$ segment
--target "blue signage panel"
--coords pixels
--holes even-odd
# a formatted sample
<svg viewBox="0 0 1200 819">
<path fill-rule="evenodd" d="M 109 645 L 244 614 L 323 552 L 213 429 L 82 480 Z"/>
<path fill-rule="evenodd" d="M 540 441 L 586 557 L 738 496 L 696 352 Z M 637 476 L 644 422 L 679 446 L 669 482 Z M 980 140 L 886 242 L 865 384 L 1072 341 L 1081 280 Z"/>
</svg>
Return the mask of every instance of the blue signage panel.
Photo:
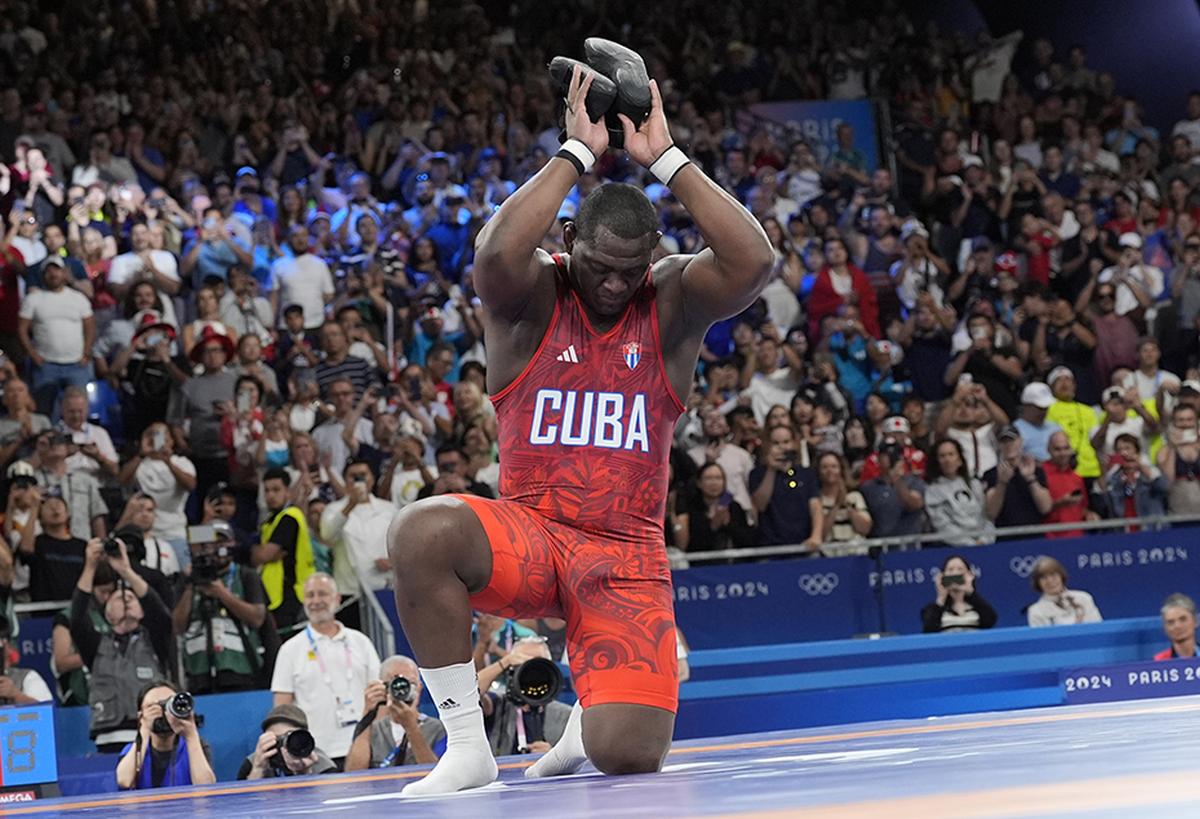
<svg viewBox="0 0 1200 819">
<path fill-rule="evenodd" d="M 795 100 L 755 104 L 748 108 L 754 115 L 786 127 L 801 137 L 813 148 L 819 163 L 824 166 L 838 146 L 836 136 L 837 126 L 844 122 L 852 125 L 854 134 L 853 147 L 864 154 L 869 172 L 879 166 L 875 118 L 872 103 L 868 100 L 833 101 Z"/>
<path fill-rule="evenodd" d="M 40 705 L 0 707 L 0 787 L 32 785 L 56 781 L 58 777 L 55 729 L 54 724 L 54 707 L 48 703 Z"/>
<path fill-rule="evenodd" d="M 1060 680 L 1066 704 L 1106 702 L 1200 694 L 1200 660 L 1193 659 L 1135 663 L 1061 671 Z"/>
</svg>

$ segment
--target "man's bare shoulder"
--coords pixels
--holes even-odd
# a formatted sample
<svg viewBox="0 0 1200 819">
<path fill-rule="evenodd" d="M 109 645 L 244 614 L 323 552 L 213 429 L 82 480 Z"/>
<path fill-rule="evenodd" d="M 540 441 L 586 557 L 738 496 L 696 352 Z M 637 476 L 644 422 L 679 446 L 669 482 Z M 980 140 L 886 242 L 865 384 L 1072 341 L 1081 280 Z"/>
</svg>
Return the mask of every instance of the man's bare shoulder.
<svg viewBox="0 0 1200 819">
<path fill-rule="evenodd" d="M 653 264 L 651 271 L 652 280 L 656 288 L 661 291 L 680 287 L 682 282 L 682 274 L 690 261 L 695 258 L 694 254 L 674 254 L 663 257 Z"/>
<path fill-rule="evenodd" d="M 516 300 L 506 300 L 503 309 L 498 309 L 491 298 L 486 285 L 480 287 L 480 277 L 487 277 L 487 271 L 476 271 L 476 288 L 484 307 L 486 319 L 501 325 L 511 325 L 532 321 L 536 323 L 549 316 L 552 311 L 557 291 L 556 279 L 557 275 L 557 265 L 552 255 L 539 247 L 530 261 L 530 266 L 535 272 L 535 284 L 529 291 L 524 299 Z"/>
</svg>

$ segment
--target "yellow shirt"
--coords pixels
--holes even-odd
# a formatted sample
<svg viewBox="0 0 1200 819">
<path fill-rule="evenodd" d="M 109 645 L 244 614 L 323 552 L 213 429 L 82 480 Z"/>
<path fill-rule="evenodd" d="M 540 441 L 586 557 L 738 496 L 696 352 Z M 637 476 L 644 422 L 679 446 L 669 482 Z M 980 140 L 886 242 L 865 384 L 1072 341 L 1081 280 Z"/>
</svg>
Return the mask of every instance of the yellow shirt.
<svg viewBox="0 0 1200 819">
<path fill-rule="evenodd" d="M 1100 416 L 1091 406 L 1073 401 L 1069 402 L 1056 400 L 1047 412 L 1047 420 L 1057 423 L 1067 435 L 1072 447 L 1077 455 L 1077 473 L 1083 478 L 1095 478 L 1100 476 L 1101 472 L 1099 460 L 1090 440 L 1092 434 L 1100 424 Z"/>
</svg>

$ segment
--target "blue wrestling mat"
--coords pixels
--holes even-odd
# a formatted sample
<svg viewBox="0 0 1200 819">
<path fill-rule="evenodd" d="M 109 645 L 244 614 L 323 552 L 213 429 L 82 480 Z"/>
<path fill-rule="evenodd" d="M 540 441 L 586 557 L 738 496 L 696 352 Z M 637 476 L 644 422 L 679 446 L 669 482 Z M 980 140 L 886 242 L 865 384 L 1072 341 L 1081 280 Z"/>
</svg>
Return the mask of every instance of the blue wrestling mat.
<svg viewBox="0 0 1200 819">
<path fill-rule="evenodd" d="M 688 741 L 676 744 L 661 774 L 612 778 L 590 773 L 550 780 L 525 781 L 521 771 L 531 760 L 512 756 L 501 760 L 501 779 L 486 789 L 445 797 L 401 798 L 402 785 L 421 775 L 421 769 L 225 784 L 3 806 L 2 815 L 79 816 L 373 816 L 438 818 L 496 816 L 567 817 L 668 817 L 703 816 L 774 817 L 937 817 L 1126 816 L 1197 817 L 1200 780 L 1195 774 L 1200 696 L 876 723 Z"/>
</svg>

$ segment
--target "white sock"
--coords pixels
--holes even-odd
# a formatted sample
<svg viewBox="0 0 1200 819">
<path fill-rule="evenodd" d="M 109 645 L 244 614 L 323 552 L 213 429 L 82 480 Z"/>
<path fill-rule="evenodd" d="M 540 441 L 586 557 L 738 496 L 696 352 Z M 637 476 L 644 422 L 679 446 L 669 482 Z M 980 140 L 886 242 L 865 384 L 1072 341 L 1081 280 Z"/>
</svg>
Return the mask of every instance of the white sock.
<svg viewBox="0 0 1200 819">
<path fill-rule="evenodd" d="M 498 770 L 485 733 L 483 715 L 480 706 L 476 670 L 472 660 L 464 663 L 432 669 L 421 668 L 421 675 L 430 694 L 437 706 L 439 717 L 447 733 L 447 748 L 434 769 L 423 778 L 406 786 L 402 793 L 412 796 L 443 794 L 486 785 L 497 779 Z"/>
<path fill-rule="evenodd" d="M 558 743 L 531 766 L 525 770 L 524 777 L 533 778 L 556 776 L 576 773 L 587 760 L 582 737 L 582 720 L 583 708 L 577 700 L 572 710 L 563 734 Z"/>
</svg>

